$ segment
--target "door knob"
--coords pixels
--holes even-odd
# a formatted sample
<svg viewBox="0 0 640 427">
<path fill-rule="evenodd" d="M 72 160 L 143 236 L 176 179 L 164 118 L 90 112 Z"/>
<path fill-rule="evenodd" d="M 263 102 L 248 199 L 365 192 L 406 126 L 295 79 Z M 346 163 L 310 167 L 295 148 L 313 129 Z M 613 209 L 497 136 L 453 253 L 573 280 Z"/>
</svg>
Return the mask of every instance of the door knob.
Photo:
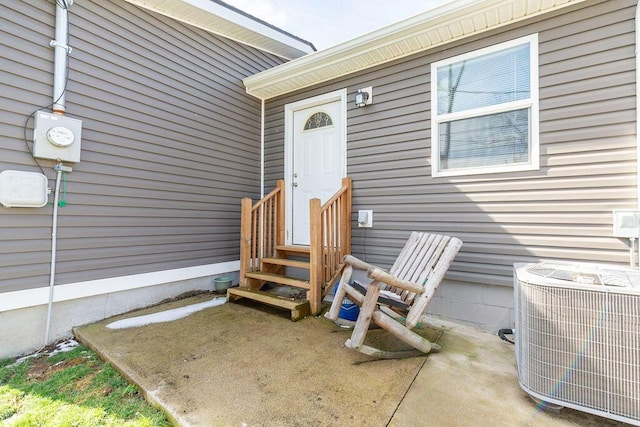
<svg viewBox="0 0 640 427">
<path fill-rule="evenodd" d="M 298 183 L 297 182 L 293 182 L 292 185 L 293 187 L 297 187 L 298 185 Z"/>
</svg>

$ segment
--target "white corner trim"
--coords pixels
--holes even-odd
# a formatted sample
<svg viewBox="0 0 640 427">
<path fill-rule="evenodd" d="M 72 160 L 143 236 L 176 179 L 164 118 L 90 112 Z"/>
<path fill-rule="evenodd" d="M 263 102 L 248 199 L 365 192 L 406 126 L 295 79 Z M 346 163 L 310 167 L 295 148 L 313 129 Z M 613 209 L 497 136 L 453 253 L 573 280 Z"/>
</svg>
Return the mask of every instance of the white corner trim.
<svg viewBox="0 0 640 427">
<path fill-rule="evenodd" d="M 101 279 L 54 286 L 54 302 L 58 302 L 130 290 L 180 281 L 234 272 L 239 270 L 240 260 L 176 269 Z M 2 293 L 0 300 L 0 312 L 47 304 L 49 291 L 48 286 L 32 289 Z"/>
<path fill-rule="evenodd" d="M 639 210 L 640 208 L 640 84 L 636 83 L 636 143 L 637 149 L 636 148 L 637 173 L 636 180 L 637 204 Z M 635 25 L 635 55 L 636 77 L 636 82 L 640 82 L 640 0 L 639 0 L 636 6 Z"/>
<path fill-rule="evenodd" d="M 260 135 L 260 195 L 260 199 L 264 198 L 265 194 L 265 101 L 263 98 L 261 101 L 261 112 Z"/>
</svg>

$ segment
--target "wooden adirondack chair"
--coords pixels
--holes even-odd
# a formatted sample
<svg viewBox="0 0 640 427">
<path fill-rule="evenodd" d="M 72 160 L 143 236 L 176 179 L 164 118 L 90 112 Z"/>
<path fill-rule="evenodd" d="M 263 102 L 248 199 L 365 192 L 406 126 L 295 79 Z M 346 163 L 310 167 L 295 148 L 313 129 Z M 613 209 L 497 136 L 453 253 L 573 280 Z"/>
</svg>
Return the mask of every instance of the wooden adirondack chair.
<svg viewBox="0 0 640 427">
<path fill-rule="evenodd" d="M 346 296 L 361 308 L 353 330 L 351 338 L 346 341 L 346 346 L 372 356 L 383 358 L 398 358 L 409 357 L 439 350 L 441 347 L 412 331 L 420 321 L 426 310 L 427 306 L 462 244 L 460 239 L 448 236 L 416 232 L 412 233 L 389 272 L 383 270 L 360 260 L 350 255 L 344 256 L 345 268 L 331 306 L 325 317 L 333 321 L 337 320 L 343 300 Z M 386 351 L 371 347 L 363 344 L 371 321 L 416 349 L 405 351 Z M 367 286 L 362 286 L 350 280 L 354 268 L 367 271 L 368 277 L 374 280 Z"/>
</svg>

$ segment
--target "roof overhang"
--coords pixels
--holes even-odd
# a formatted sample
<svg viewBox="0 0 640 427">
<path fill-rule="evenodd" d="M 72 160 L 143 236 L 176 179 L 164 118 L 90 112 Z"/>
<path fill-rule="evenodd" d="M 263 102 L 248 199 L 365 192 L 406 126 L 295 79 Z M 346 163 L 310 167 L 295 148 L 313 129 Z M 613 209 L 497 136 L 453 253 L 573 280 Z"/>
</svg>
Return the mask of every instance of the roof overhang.
<svg viewBox="0 0 640 427">
<path fill-rule="evenodd" d="M 579 3 L 586 0 L 456 0 L 387 26 L 324 50 L 316 52 L 248 77 L 243 80 L 247 93 L 262 99 L 269 99 L 410 55 L 438 47 L 455 41 Z"/>
<path fill-rule="evenodd" d="M 289 60 L 294 59 L 315 51 L 312 44 L 305 41 L 221 2 L 209 0 L 125 0 L 134 5 L 191 25 L 213 33 L 276 55 Z"/>
</svg>

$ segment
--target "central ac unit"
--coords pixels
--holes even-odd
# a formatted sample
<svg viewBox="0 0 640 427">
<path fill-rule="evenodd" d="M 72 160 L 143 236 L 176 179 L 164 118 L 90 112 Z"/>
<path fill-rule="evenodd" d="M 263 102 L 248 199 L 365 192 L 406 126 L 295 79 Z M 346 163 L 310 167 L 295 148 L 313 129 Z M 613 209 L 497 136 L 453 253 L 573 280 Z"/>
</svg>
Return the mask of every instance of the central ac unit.
<svg viewBox="0 0 640 427">
<path fill-rule="evenodd" d="M 520 386 L 533 398 L 543 403 L 568 407 L 640 426 L 640 272 L 620 267 L 584 264 L 537 263 L 539 264 L 514 264 L 514 278 L 516 321 L 516 358 Z"/>
</svg>

